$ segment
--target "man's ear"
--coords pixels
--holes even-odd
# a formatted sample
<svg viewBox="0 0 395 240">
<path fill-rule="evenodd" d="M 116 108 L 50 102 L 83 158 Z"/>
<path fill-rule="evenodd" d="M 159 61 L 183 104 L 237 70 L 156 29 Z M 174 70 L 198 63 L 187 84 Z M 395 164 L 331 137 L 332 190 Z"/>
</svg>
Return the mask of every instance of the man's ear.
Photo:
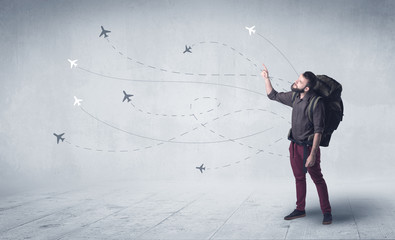
<svg viewBox="0 0 395 240">
<path fill-rule="evenodd" d="M 309 91 L 309 87 L 305 87 L 304 90 L 304 92 L 308 92 Z"/>
</svg>

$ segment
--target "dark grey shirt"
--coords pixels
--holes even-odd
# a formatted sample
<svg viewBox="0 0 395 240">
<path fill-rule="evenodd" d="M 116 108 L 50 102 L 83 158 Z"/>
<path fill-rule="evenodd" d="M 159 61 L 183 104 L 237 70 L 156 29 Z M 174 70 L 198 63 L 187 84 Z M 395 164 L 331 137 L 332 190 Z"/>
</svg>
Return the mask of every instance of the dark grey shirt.
<svg viewBox="0 0 395 240">
<path fill-rule="evenodd" d="M 292 91 L 288 92 L 282 92 L 278 93 L 274 88 L 271 93 L 268 95 L 269 99 L 274 100 L 289 106 L 293 108 L 292 111 L 292 135 L 294 140 L 301 141 L 307 141 L 309 136 L 315 133 L 323 133 L 325 124 L 325 107 L 321 99 L 318 101 L 312 115 L 312 122 L 309 121 L 307 110 L 309 104 L 311 99 L 315 96 L 315 92 L 307 92 L 303 99 L 300 99 L 300 94 L 298 94 L 293 104 L 292 101 Z"/>
</svg>

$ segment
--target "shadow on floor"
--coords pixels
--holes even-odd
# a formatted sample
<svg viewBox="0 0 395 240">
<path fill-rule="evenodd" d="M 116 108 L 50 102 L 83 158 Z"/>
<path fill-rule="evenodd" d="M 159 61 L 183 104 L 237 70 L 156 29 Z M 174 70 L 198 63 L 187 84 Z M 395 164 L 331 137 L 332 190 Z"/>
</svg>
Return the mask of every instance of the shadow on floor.
<svg viewBox="0 0 395 240">
<path fill-rule="evenodd" d="M 373 219 L 382 215 L 384 210 L 382 206 L 383 199 L 375 199 L 372 195 L 367 197 L 356 197 L 352 199 L 345 197 L 339 197 L 331 201 L 332 213 L 333 217 L 333 221 L 337 223 L 352 223 L 358 220 L 362 220 L 365 218 L 373 218 Z M 323 215 L 319 206 L 313 206 L 309 208 L 306 207 L 306 214 L 311 217 L 316 218 L 322 218 Z"/>
</svg>

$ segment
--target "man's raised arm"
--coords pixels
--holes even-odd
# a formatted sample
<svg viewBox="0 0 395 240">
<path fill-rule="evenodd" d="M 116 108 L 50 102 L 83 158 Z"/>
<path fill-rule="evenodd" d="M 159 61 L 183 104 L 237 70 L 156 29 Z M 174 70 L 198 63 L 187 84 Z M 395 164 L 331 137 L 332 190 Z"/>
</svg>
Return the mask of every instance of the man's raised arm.
<svg viewBox="0 0 395 240">
<path fill-rule="evenodd" d="M 268 95 L 272 92 L 273 88 L 271 82 L 269 78 L 269 74 L 267 69 L 265 65 L 263 64 L 264 69 L 261 73 L 261 74 L 265 81 L 265 85 L 267 94 Z"/>
<path fill-rule="evenodd" d="M 279 93 L 274 89 L 273 88 L 270 80 L 268 71 L 265 65 L 263 64 L 264 69 L 261 73 L 261 74 L 265 81 L 265 85 L 267 94 L 269 99 L 277 101 L 286 105 L 292 107 L 292 93 L 291 91 L 287 92 L 281 92 Z"/>
</svg>

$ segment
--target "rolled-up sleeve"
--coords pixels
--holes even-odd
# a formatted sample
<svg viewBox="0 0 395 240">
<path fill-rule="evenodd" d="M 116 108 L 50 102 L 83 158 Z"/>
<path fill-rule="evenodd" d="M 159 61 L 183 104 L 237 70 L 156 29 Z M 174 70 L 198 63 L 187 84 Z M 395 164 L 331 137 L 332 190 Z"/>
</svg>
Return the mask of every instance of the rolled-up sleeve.
<svg viewBox="0 0 395 240">
<path fill-rule="evenodd" d="M 282 103 L 288 106 L 292 107 L 292 92 L 282 92 L 278 93 L 277 91 L 273 89 L 268 95 L 268 97 L 270 100 L 274 100 L 278 102 Z"/>
<path fill-rule="evenodd" d="M 325 124 L 325 106 L 322 99 L 320 99 L 317 103 L 317 104 L 313 111 L 313 117 L 314 133 L 322 133 L 324 132 Z"/>
</svg>

